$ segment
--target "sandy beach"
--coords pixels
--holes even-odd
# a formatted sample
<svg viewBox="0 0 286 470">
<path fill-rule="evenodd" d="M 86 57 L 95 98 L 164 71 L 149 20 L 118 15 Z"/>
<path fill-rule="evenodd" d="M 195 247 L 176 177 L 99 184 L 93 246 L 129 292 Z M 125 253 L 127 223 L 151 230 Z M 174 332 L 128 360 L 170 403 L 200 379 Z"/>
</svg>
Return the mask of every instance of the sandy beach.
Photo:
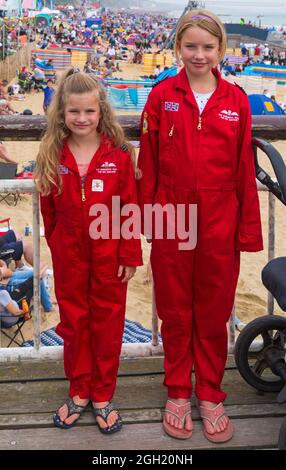
<svg viewBox="0 0 286 470">
<path fill-rule="evenodd" d="M 268 213 L 268 195 L 265 191 L 259 193 L 263 225 L 264 243 L 264 251 L 259 253 L 242 253 L 241 264 L 241 271 L 236 298 L 236 313 L 243 322 L 247 322 L 256 317 L 266 313 L 267 301 L 267 293 L 261 282 L 261 270 L 267 261 Z M 147 328 L 151 328 L 152 296 L 152 285 L 146 283 L 146 265 L 139 268 L 135 277 L 129 284 L 127 307 L 127 318 L 139 322 Z M 25 224 L 31 225 L 32 217 L 32 207 L 31 196 L 23 195 L 21 200 L 16 207 L 8 206 L 3 201 L 0 205 L 0 218 L 11 217 L 11 225 L 19 234 L 23 235 Z M 7 142 L 7 147 L 10 153 L 19 163 L 19 168 L 28 161 L 36 158 L 39 142 Z M 276 256 L 286 256 L 286 226 L 285 207 L 276 199 Z M 34 114 L 43 114 L 42 107 L 43 93 L 28 94 L 23 101 L 14 101 L 13 105 L 17 111 L 22 111 L 27 108 L 31 109 Z M 119 64 L 125 70 L 117 75 L 133 78 L 143 74 L 143 66 L 124 64 Z M 58 321 L 58 316 L 55 312 L 49 313 L 42 312 L 42 331 L 56 325 Z M 49 250 L 43 237 L 41 237 L 41 259 L 51 265 L 51 260 Z M 286 162 L 286 141 L 275 142 L 275 146 L 280 152 Z M 26 339 L 31 339 L 33 327 L 31 320 L 25 324 L 24 334 Z M 149 256 L 150 246 L 142 239 L 142 244 L 144 252 L 144 262 L 147 263 Z M 260 159 L 266 169 L 270 167 L 264 156 Z M 282 313 L 275 304 L 275 312 Z M 31 235 L 27 238 L 31 241 Z"/>
</svg>

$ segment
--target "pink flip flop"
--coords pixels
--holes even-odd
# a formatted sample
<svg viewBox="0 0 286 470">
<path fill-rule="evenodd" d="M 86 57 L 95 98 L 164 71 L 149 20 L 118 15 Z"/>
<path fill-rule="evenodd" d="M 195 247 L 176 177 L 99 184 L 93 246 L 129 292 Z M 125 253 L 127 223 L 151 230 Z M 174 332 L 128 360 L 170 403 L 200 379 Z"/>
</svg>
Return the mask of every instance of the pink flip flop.
<svg viewBox="0 0 286 470">
<path fill-rule="evenodd" d="M 168 399 L 166 405 L 163 421 L 163 428 L 166 433 L 170 436 L 177 439 L 187 439 L 192 436 L 193 430 L 189 431 L 184 428 L 180 429 L 173 426 L 169 424 L 166 420 L 165 412 L 167 412 L 180 420 L 183 426 L 184 426 L 187 415 L 191 415 L 191 403 L 189 402 L 182 404 L 178 404 Z"/>
<path fill-rule="evenodd" d="M 219 403 L 215 408 L 209 408 L 198 403 L 197 403 L 200 415 L 202 420 L 206 420 L 212 425 L 214 432 L 219 419 L 223 416 L 227 416 L 223 404 Z M 221 443 L 229 441 L 233 437 L 234 433 L 234 428 L 231 422 L 229 421 L 225 430 L 220 432 L 215 432 L 211 434 L 207 432 L 203 422 L 203 433 L 206 438 L 211 442 L 217 443 Z"/>
</svg>

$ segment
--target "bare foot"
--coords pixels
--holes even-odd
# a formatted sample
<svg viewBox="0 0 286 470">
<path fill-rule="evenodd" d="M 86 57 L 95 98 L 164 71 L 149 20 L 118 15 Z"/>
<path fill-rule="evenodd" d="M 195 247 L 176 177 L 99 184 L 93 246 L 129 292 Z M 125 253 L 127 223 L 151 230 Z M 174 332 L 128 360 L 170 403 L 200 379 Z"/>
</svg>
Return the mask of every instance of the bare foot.
<svg viewBox="0 0 286 470">
<path fill-rule="evenodd" d="M 72 423 L 80 417 L 79 413 L 75 413 L 71 415 L 71 416 L 67 418 L 68 414 L 68 409 L 66 404 L 64 404 L 57 412 L 59 416 L 61 421 L 68 425 L 72 424 Z M 74 396 L 72 399 L 76 405 L 85 406 L 89 403 L 89 399 L 82 399 L 78 396 Z"/>
<path fill-rule="evenodd" d="M 165 409 L 165 416 L 167 423 L 174 427 L 179 429 L 183 429 L 183 422 L 173 415 L 173 414 L 169 413 L 167 407 Z M 193 428 L 193 423 L 191 418 L 190 414 L 186 416 L 185 421 L 184 427 L 187 431 L 191 431 Z M 176 404 L 181 405 L 191 402 L 190 401 L 189 399 L 180 398 L 176 399 L 172 398 L 168 398 L 170 401 Z"/>
<path fill-rule="evenodd" d="M 227 426 L 229 421 L 228 417 L 224 415 L 220 418 L 219 418 L 215 428 L 211 424 L 208 420 L 204 419 L 203 419 L 206 432 L 210 434 L 213 434 L 217 432 L 221 432 L 225 430 Z M 219 404 L 217 403 L 207 401 L 199 401 L 200 406 L 202 406 L 209 409 L 213 409 Z"/>
<path fill-rule="evenodd" d="M 96 421 L 97 421 L 101 428 L 106 429 L 104 428 L 110 427 L 114 424 L 115 424 L 118 418 L 118 414 L 116 410 L 113 410 L 108 416 L 107 421 L 107 425 L 106 422 L 99 416 L 96 417 Z M 107 401 L 105 402 L 92 402 L 92 406 L 95 408 L 103 408 L 107 406 L 109 402 Z"/>
</svg>

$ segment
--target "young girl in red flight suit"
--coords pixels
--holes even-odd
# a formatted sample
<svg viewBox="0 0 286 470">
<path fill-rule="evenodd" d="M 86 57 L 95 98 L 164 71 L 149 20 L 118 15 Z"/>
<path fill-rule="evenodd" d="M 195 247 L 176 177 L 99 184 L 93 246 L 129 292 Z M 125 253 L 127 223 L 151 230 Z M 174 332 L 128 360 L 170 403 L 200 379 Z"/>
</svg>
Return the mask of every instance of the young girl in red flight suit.
<svg viewBox="0 0 286 470">
<path fill-rule="evenodd" d="M 53 417 L 55 426 L 66 429 L 74 425 L 91 400 L 94 414 L 101 433 L 110 434 L 120 430 L 122 425 L 119 414 L 111 402 L 114 394 L 124 327 L 127 282 L 134 276 L 137 266 L 142 264 L 140 237 L 128 239 L 113 236 L 111 231 L 113 195 L 119 198 L 120 206 L 137 202 L 135 178 L 130 154 L 131 148 L 125 141 L 124 135 L 107 102 L 105 93 L 93 76 L 71 70 L 63 75 L 49 112 L 47 130 L 41 144 L 37 160 L 36 180 L 41 194 L 41 208 L 45 229 L 45 235 L 52 254 L 55 282 L 55 290 L 60 312 L 60 323 L 56 330 L 64 340 L 64 363 L 66 375 L 70 383 L 69 398 L 56 412 Z M 102 204 L 108 212 L 103 211 L 102 225 L 107 225 L 99 238 L 97 232 L 101 226 L 96 223 L 98 212 L 94 204 Z"/>
<path fill-rule="evenodd" d="M 174 50 L 185 66 L 177 75 L 158 84 L 150 94 L 142 115 L 142 134 L 138 166 L 143 175 L 138 184 L 138 196 L 142 211 L 146 204 L 174 204 L 195 205 L 197 212 L 197 241 L 194 249 L 180 250 L 181 241 L 177 236 L 173 239 L 153 237 L 151 255 L 157 310 L 162 323 L 162 334 L 165 356 L 165 384 L 168 390 L 168 397 L 163 422 L 164 430 L 171 436 L 182 439 L 191 437 L 193 428 L 190 399 L 192 392 L 191 374 L 194 366 L 196 382 L 195 391 L 205 437 L 211 441 L 222 442 L 229 440 L 233 434 L 233 426 L 226 414 L 222 402 L 227 398 L 221 387 L 227 355 L 227 335 L 226 324 L 232 310 L 239 271 L 240 251 L 259 251 L 263 249 L 259 206 L 251 141 L 251 119 L 248 98 L 240 88 L 223 80 L 216 67 L 224 56 L 226 45 L 225 31 L 219 18 L 210 12 L 194 10 L 188 13 L 178 21 Z"/>
</svg>

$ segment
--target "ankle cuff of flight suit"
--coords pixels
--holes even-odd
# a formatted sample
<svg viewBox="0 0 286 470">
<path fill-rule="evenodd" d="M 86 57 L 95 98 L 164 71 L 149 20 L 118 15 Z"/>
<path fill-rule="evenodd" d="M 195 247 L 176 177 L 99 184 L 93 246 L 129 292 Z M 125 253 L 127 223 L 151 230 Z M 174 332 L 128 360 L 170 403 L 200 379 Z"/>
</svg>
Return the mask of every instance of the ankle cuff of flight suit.
<svg viewBox="0 0 286 470">
<path fill-rule="evenodd" d="M 200 400 L 208 401 L 216 403 L 222 402 L 225 400 L 227 395 L 223 391 L 219 390 L 215 390 L 205 385 L 196 384 L 195 391 L 196 397 Z"/>
<path fill-rule="evenodd" d="M 191 397 L 192 391 L 190 388 L 178 387 L 168 387 L 168 397 L 171 398 L 177 399 L 178 398 L 187 398 L 187 399 Z"/>
</svg>

